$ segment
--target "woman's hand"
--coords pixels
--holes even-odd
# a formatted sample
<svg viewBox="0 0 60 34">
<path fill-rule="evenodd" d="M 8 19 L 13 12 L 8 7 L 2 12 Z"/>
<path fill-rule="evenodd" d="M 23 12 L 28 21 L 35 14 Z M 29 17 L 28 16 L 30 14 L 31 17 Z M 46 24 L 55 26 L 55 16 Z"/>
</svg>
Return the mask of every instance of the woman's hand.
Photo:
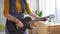
<svg viewBox="0 0 60 34">
<path fill-rule="evenodd" d="M 23 27 L 25 26 L 23 24 L 20 20 L 16 19 L 15 21 L 18 27 L 22 28 Z"/>
</svg>

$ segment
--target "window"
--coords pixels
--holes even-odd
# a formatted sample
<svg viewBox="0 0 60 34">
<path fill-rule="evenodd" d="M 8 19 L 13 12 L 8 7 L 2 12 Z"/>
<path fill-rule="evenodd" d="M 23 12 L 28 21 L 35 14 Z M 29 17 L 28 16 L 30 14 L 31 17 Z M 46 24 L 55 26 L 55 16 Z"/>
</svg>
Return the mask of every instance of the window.
<svg viewBox="0 0 60 34">
<path fill-rule="evenodd" d="M 59 2 L 60 0 L 39 0 L 39 10 L 43 12 L 43 16 L 49 16 L 49 15 L 54 14 L 55 17 L 53 21 L 54 21 L 54 23 L 51 22 L 52 26 L 54 24 L 55 25 L 57 24 L 57 25 L 59 24 L 60 25 L 59 22 L 60 22 L 60 18 L 59 18 L 60 16 L 59 15 L 60 15 L 60 2 Z M 52 21 L 52 20 L 51 21 Z"/>
</svg>

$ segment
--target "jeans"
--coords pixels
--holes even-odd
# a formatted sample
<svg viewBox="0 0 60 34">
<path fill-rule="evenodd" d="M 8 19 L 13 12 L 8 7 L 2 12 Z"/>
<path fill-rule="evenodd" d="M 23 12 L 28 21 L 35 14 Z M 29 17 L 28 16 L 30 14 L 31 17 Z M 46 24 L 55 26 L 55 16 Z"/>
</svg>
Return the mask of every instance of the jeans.
<svg viewBox="0 0 60 34">
<path fill-rule="evenodd" d="M 8 30 L 5 28 L 5 34 L 9 34 Z"/>
<path fill-rule="evenodd" d="M 28 29 L 26 29 L 26 32 L 25 30 L 24 34 L 28 34 Z"/>
<path fill-rule="evenodd" d="M 9 34 L 8 30 L 6 28 L 5 30 L 5 34 Z M 24 34 L 28 34 L 28 28 L 24 33 Z"/>
</svg>

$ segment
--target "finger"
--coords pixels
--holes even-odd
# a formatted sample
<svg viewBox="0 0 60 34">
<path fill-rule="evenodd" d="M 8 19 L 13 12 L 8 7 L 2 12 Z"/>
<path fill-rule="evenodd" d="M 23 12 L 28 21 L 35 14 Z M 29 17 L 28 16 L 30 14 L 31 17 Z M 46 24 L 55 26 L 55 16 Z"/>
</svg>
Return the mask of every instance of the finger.
<svg viewBox="0 0 60 34">
<path fill-rule="evenodd" d="M 20 25 L 20 28 L 24 27 L 22 26 L 24 25 Z"/>
</svg>

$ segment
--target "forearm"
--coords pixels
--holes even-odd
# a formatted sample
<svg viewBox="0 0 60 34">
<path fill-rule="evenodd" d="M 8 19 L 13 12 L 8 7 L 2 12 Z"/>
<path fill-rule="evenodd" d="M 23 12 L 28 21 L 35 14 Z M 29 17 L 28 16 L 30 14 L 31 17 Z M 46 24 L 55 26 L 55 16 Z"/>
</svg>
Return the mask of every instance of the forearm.
<svg viewBox="0 0 60 34">
<path fill-rule="evenodd" d="M 34 13 L 33 13 L 29 14 L 29 15 L 35 18 L 41 18 L 39 16 Z"/>
<path fill-rule="evenodd" d="M 15 21 L 13 20 L 16 18 L 11 15 L 7 13 L 3 15 L 9 20 L 12 21 Z"/>
<path fill-rule="evenodd" d="M 23 27 L 23 23 L 18 19 L 16 17 L 16 20 L 14 21 L 15 17 L 11 16 L 13 15 L 8 14 L 4 14 L 4 15 L 8 20 L 15 22 L 17 26 L 21 28 Z"/>
</svg>

